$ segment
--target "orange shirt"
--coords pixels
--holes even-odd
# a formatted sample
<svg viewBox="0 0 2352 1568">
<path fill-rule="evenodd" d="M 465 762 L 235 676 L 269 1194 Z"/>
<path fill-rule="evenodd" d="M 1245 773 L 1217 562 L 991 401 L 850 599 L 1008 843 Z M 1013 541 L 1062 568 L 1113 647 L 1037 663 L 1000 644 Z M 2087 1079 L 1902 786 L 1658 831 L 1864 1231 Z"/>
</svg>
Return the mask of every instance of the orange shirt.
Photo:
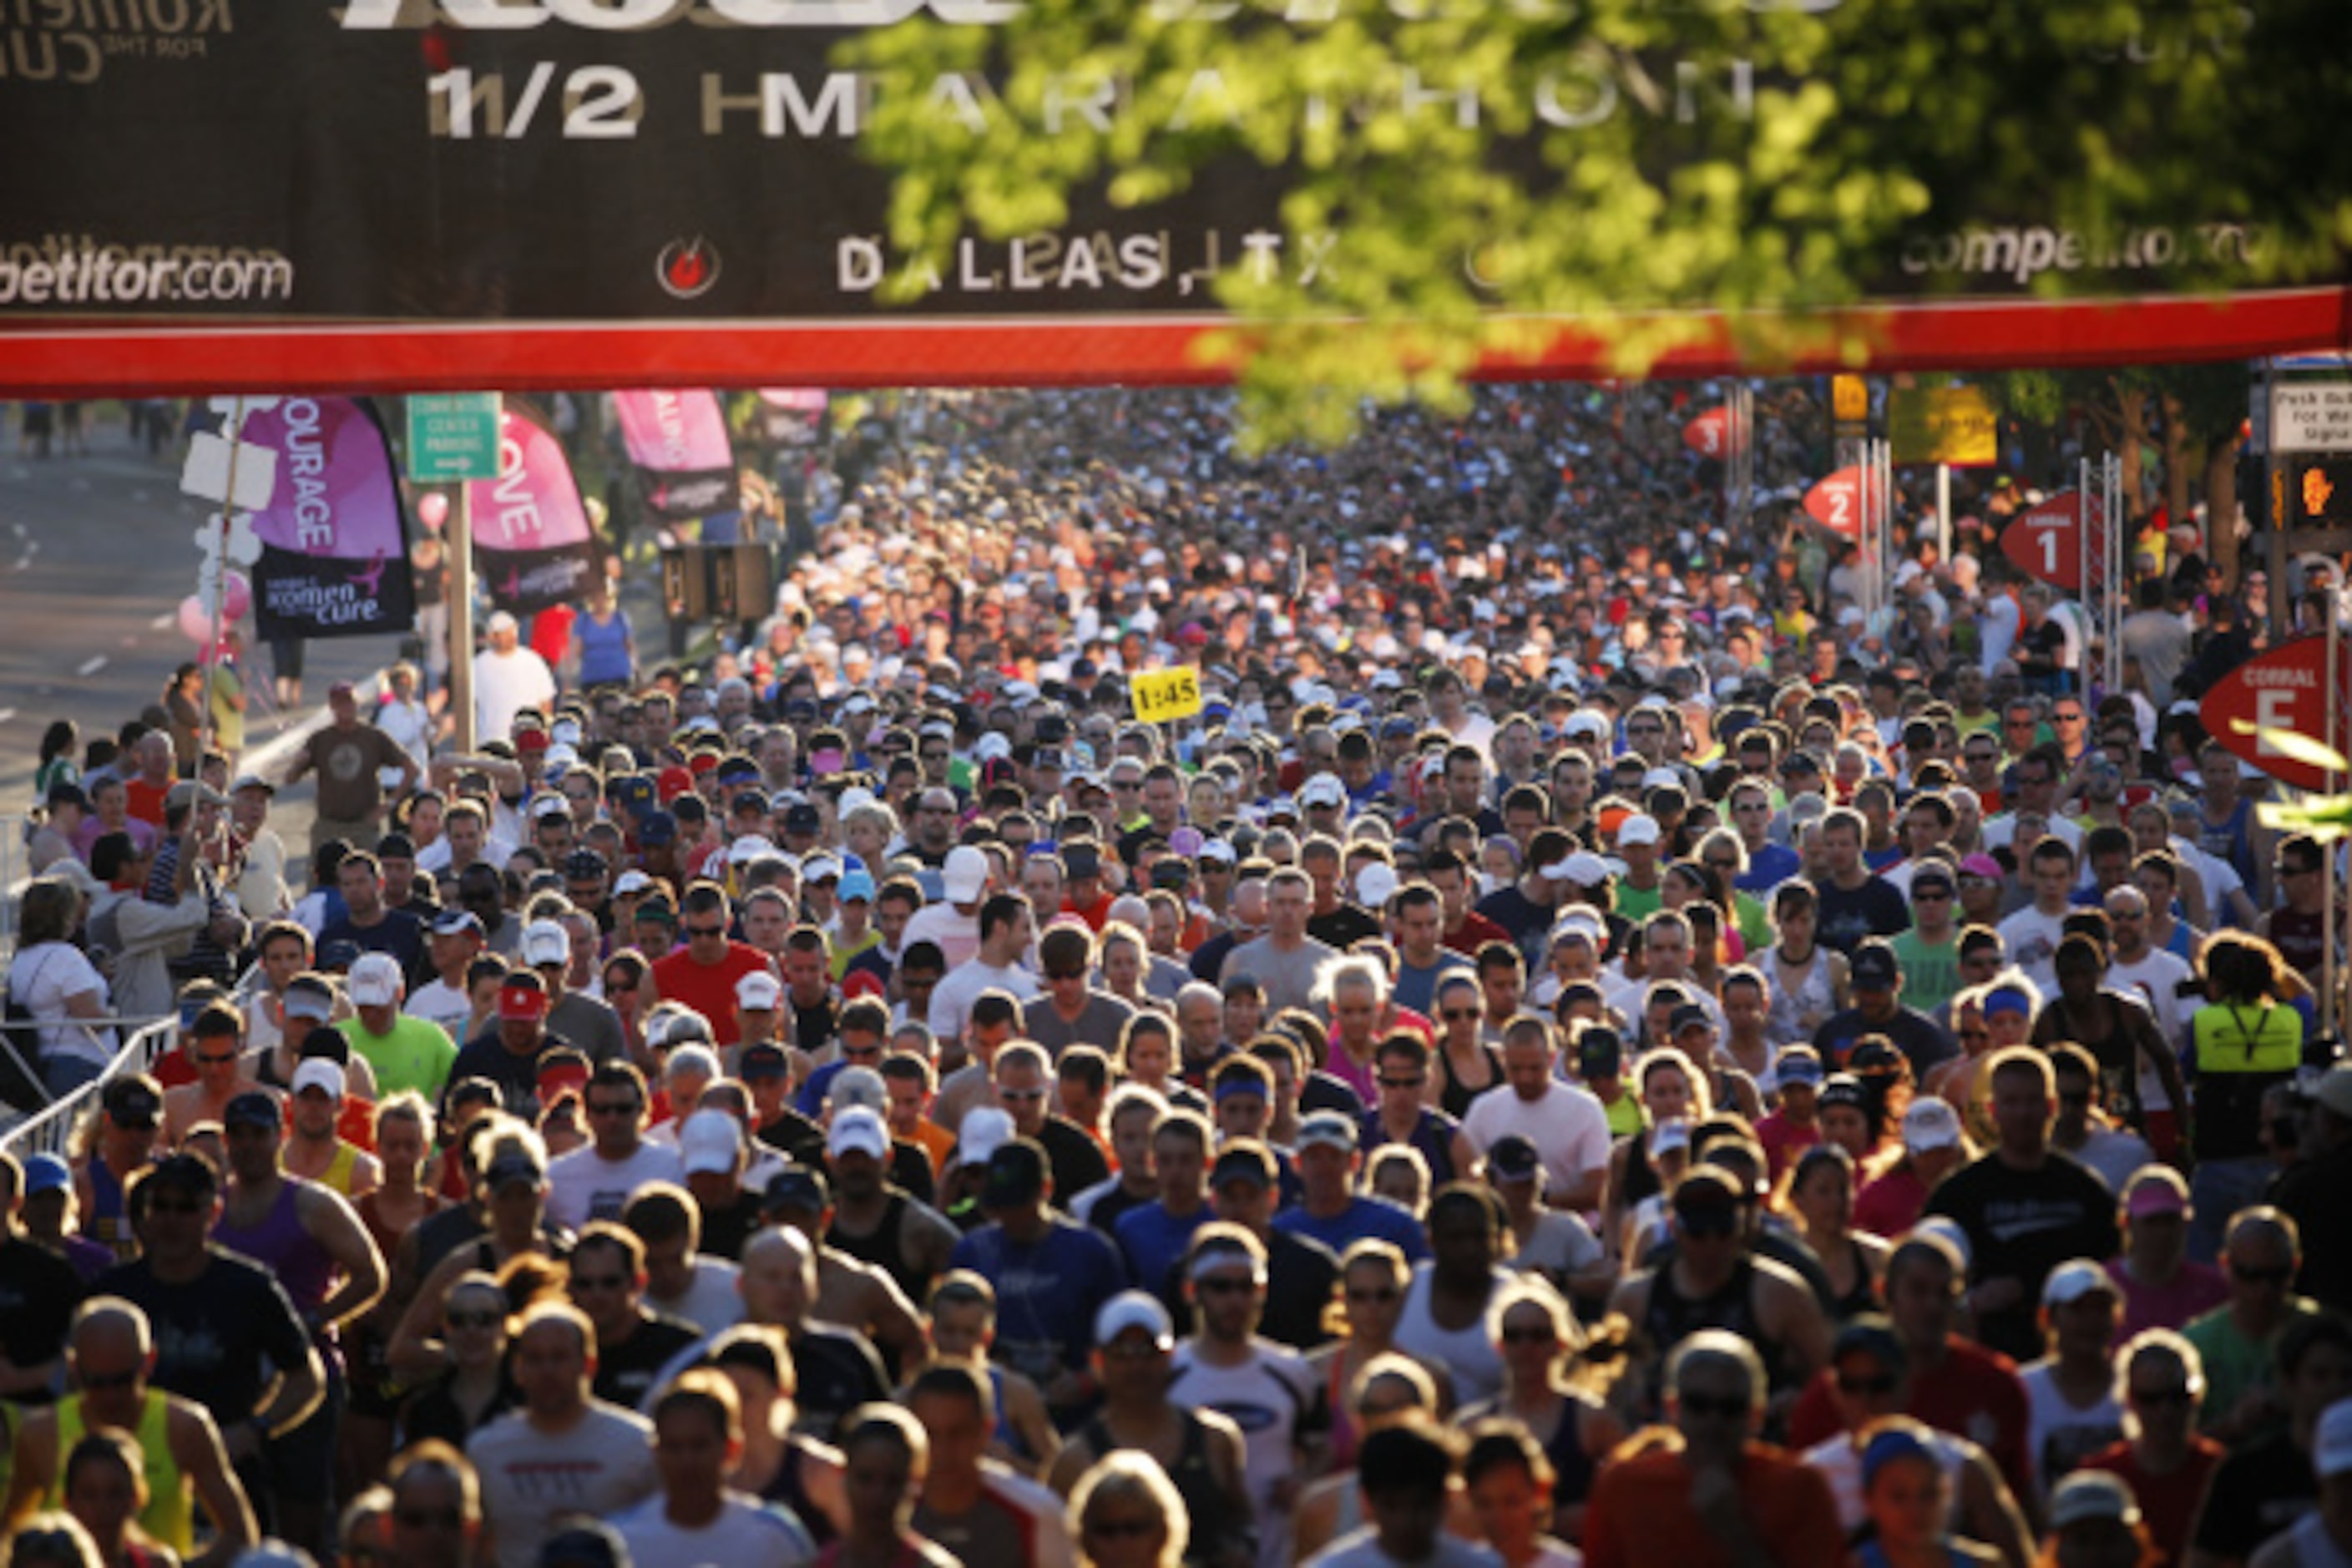
<svg viewBox="0 0 2352 1568">
<path fill-rule="evenodd" d="M 921 1148 L 929 1160 L 935 1179 L 944 1174 L 946 1159 L 956 1144 L 956 1135 L 926 1118 L 919 1121 L 908 1141 Z"/>
<path fill-rule="evenodd" d="M 1688 1503 L 1692 1475 L 1678 1447 L 1614 1461 L 1603 1466 L 1591 1493 L 1582 1542 L 1587 1568 L 1707 1568 L 1733 1562 L 1724 1546 L 1698 1521 Z M 1757 1540 L 1779 1564 L 1833 1565 L 1845 1561 L 1845 1546 L 1831 1489 L 1822 1475 L 1783 1449 L 1751 1442 L 1741 1468 L 1740 1483 L 1744 1511 Z"/>
</svg>

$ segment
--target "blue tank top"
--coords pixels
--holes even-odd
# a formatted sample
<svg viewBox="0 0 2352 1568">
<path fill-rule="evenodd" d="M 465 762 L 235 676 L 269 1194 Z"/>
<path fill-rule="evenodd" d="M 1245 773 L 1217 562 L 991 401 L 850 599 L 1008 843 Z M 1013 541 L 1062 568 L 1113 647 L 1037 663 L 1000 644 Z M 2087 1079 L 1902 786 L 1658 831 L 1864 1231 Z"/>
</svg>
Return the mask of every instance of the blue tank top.
<svg viewBox="0 0 2352 1568">
<path fill-rule="evenodd" d="M 90 1212 L 83 1218 L 83 1235 L 111 1248 L 118 1261 L 127 1261 L 138 1254 L 138 1246 L 128 1221 L 124 1190 L 121 1179 L 110 1169 L 101 1154 L 93 1150 L 87 1160 L 86 1172 L 91 1194 Z"/>
<path fill-rule="evenodd" d="M 628 648 L 629 625 L 623 611 L 616 606 L 608 621 L 601 626 L 592 615 L 583 612 L 575 621 L 572 631 L 580 649 L 580 683 L 583 686 L 628 681 L 632 675 Z"/>
<path fill-rule="evenodd" d="M 988 1369 L 996 1422 L 990 1436 L 1008 1452 L 1024 1460 L 1033 1458 L 1021 1434 L 1009 1421 L 1007 1415 L 1003 1368 L 991 1363 Z"/>
<path fill-rule="evenodd" d="M 2207 853 L 2229 862 L 2244 884 L 2251 898 L 2259 882 L 2248 826 L 2254 808 L 2252 801 L 2241 799 L 2227 818 L 2218 826 L 2200 816 L 2199 819 L 2200 847 Z"/>
</svg>

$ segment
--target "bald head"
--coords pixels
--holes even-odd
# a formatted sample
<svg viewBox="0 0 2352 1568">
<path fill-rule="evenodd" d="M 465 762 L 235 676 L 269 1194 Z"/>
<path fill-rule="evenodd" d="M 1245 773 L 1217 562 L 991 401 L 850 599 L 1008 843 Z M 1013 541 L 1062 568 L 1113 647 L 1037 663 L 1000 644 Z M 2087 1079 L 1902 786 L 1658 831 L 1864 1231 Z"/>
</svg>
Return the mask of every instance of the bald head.
<svg viewBox="0 0 2352 1568">
<path fill-rule="evenodd" d="M 86 1351 L 123 1347 L 132 1355 L 144 1357 L 152 1348 L 151 1324 L 145 1313 L 136 1304 L 116 1295 L 89 1298 L 76 1311 L 68 1341 L 78 1358 Z"/>
</svg>

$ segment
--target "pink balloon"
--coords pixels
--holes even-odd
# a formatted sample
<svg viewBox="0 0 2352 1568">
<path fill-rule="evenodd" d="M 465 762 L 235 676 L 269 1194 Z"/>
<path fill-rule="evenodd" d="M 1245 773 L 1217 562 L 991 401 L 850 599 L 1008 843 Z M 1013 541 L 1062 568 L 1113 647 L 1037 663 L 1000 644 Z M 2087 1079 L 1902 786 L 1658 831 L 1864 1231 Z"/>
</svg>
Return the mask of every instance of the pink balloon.
<svg viewBox="0 0 2352 1568">
<path fill-rule="evenodd" d="M 191 595 L 182 601 L 177 613 L 178 626 L 184 636 L 201 647 L 208 644 L 214 634 L 213 621 L 200 595 Z"/>
<path fill-rule="evenodd" d="M 446 521 L 449 507 L 448 497 L 443 492 L 435 489 L 420 496 L 416 504 L 417 516 L 427 530 L 439 531 Z"/>
<path fill-rule="evenodd" d="M 251 587 L 247 579 L 240 573 L 231 571 L 225 574 L 223 583 L 223 614 L 225 626 L 241 620 L 251 607 Z"/>
</svg>

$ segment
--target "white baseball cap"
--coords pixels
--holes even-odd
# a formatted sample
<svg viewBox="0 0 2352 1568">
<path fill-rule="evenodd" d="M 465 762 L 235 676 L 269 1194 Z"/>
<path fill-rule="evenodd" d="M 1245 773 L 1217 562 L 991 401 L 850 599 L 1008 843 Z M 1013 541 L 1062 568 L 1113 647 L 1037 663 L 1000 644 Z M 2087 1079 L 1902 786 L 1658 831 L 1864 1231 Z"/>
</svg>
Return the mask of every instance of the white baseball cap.
<svg viewBox="0 0 2352 1568">
<path fill-rule="evenodd" d="M 736 1169 L 741 1150 L 740 1130 L 731 1115 L 720 1110 L 698 1110 L 688 1118 L 679 1133 L 682 1170 L 687 1173 L 731 1172 Z"/>
<path fill-rule="evenodd" d="M 323 1089 L 331 1099 L 340 1101 L 344 1094 L 345 1079 L 341 1068 L 332 1060 L 322 1058 L 310 1058 L 298 1066 L 291 1081 L 292 1092 L 297 1096 L 312 1088 Z"/>
<path fill-rule="evenodd" d="M 2053 1307 L 2066 1304 L 2094 1294 L 2104 1292 L 2111 1297 L 2119 1297 L 2119 1291 L 2114 1280 L 2099 1264 L 2086 1258 L 2077 1258 L 2060 1265 L 2051 1272 L 2043 1285 L 2042 1300 L 2045 1306 Z"/>
<path fill-rule="evenodd" d="M 571 955 L 571 942 L 569 933 L 562 924 L 550 919 L 531 921 L 524 930 L 520 944 L 520 955 L 525 963 L 533 967 L 544 964 L 568 964 Z"/>
<path fill-rule="evenodd" d="M 781 999 L 782 988 L 780 981 L 772 973 L 764 970 L 755 970 L 743 974 L 736 983 L 735 996 L 739 1007 L 752 1010 L 775 1010 Z"/>
<path fill-rule="evenodd" d="M 1014 1128 L 1009 1113 L 998 1107 L 978 1107 L 967 1112 L 958 1130 L 959 1137 L 955 1153 L 958 1165 L 985 1164 L 996 1151 L 1014 1136 Z"/>
<path fill-rule="evenodd" d="M 396 1005 L 400 999 L 403 976 L 398 962 L 388 953 L 370 952 L 362 955 L 353 963 L 346 977 L 346 990 L 354 1006 L 373 1007 Z"/>
<path fill-rule="evenodd" d="M 1627 816 L 1620 826 L 1616 837 L 1616 843 L 1621 848 L 1629 845 L 1654 845 L 1660 842 L 1662 832 L 1658 822 L 1646 813 L 1636 813 Z"/>
<path fill-rule="evenodd" d="M 1903 1118 L 1902 1135 L 1906 1148 L 1915 1152 L 1942 1148 L 1956 1148 L 1961 1145 L 1961 1127 L 1958 1115 L 1947 1100 L 1930 1096 L 1914 1100 Z"/>
<path fill-rule="evenodd" d="M 836 1111 L 827 1135 L 826 1146 L 829 1154 L 835 1157 L 850 1152 L 861 1152 L 878 1160 L 889 1157 L 890 1136 L 879 1115 L 873 1110 L 859 1105 Z"/>
<path fill-rule="evenodd" d="M 1607 879 L 1611 873 L 1608 864 L 1601 857 L 1589 850 L 1580 850 L 1570 853 L 1564 863 L 1567 880 L 1584 887 L 1596 887 Z"/>
<path fill-rule="evenodd" d="M 974 903 L 982 897 L 990 871 L 990 862 L 986 854 L 975 846 L 961 846 L 950 851 L 944 861 L 941 874 L 945 899 L 950 904 Z"/>
<path fill-rule="evenodd" d="M 1122 1334 L 1138 1329 L 1146 1332 L 1155 1346 L 1164 1351 L 1174 1347 L 1173 1323 L 1165 1306 L 1157 1299 L 1145 1291 L 1129 1289 L 1112 1297 L 1098 1310 L 1095 1323 L 1094 1343 L 1097 1346 L 1109 1346 Z"/>
</svg>

